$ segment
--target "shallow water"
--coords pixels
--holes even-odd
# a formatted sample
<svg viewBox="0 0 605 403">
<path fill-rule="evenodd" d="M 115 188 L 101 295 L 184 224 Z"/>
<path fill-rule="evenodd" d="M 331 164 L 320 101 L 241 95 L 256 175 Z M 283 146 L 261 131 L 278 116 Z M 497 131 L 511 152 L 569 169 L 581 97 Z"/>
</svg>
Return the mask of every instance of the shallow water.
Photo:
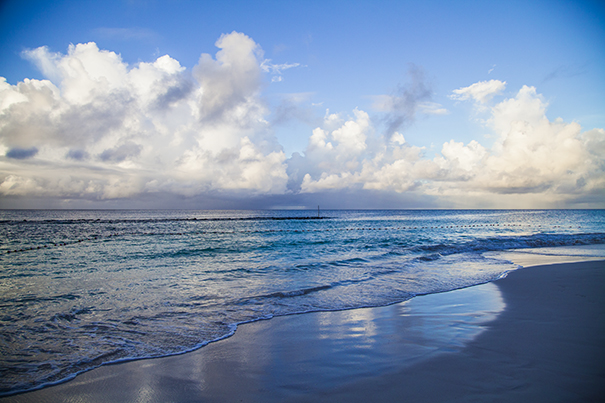
<svg viewBox="0 0 605 403">
<path fill-rule="evenodd" d="M 513 249 L 523 253 L 531 248 L 605 244 L 605 210 L 489 211 L 323 211 L 319 220 L 315 211 L 4 211 L 0 212 L 0 393 L 12 393 L 67 379 L 80 372 L 109 362 L 182 353 L 232 334 L 239 323 L 287 314 L 386 305 L 407 300 L 416 295 L 434 293 L 491 281 L 518 267 L 498 252 Z"/>
</svg>

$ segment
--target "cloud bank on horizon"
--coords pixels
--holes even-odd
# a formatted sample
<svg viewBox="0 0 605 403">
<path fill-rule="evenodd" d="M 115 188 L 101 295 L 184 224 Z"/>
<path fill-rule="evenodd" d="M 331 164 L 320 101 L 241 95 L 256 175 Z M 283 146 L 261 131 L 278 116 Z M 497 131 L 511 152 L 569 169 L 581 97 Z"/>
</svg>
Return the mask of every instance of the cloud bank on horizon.
<svg viewBox="0 0 605 403">
<path fill-rule="evenodd" d="M 466 144 L 455 139 L 445 142 L 435 157 L 427 158 L 425 149 L 406 142 L 405 131 L 418 115 L 437 115 L 449 112 L 431 99 L 432 92 L 418 66 L 410 69 L 411 82 L 388 95 L 376 95 L 373 115 L 359 108 L 342 114 L 326 111 L 321 124 L 309 132 L 306 148 L 288 157 L 278 141 L 269 115 L 274 112 L 262 93 L 268 84 L 281 81 L 288 69 L 302 67 L 297 63 L 275 64 L 264 58 L 262 47 L 244 33 L 234 32 L 219 37 L 216 55 L 202 54 L 197 65 L 190 71 L 169 55 L 130 66 L 112 51 L 100 49 L 94 42 L 71 45 L 66 54 L 54 53 L 45 47 L 27 50 L 22 55 L 36 65 L 46 80 L 25 79 L 13 86 L 0 77 L 0 207 L 18 207 L 30 200 L 37 207 L 137 206 L 137 201 L 159 199 L 176 201 L 189 200 L 199 207 L 244 206 L 254 200 L 260 207 L 313 204 L 314 200 L 328 200 L 326 207 L 385 207 L 508 208 L 605 207 L 605 129 L 584 130 L 578 123 L 546 118 L 547 103 L 534 86 L 521 86 L 512 97 L 501 99 L 507 83 L 500 80 L 479 81 L 451 91 L 451 100 L 473 104 L 474 114 L 493 138 L 487 146 L 474 139 Z"/>
</svg>

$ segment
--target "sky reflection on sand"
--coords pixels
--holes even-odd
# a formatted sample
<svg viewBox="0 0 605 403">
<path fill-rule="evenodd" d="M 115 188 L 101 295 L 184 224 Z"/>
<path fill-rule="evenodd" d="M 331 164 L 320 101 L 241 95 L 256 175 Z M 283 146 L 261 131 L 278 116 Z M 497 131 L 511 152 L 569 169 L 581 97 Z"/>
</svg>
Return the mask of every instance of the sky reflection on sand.
<svg viewBox="0 0 605 403">
<path fill-rule="evenodd" d="M 226 344 L 233 344 L 243 355 L 229 354 L 229 362 L 245 372 L 252 362 L 265 368 L 255 368 L 260 386 L 270 378 L 284 388 L 333 387 L 354 381 L 358 378 L 393 371 L 440 353 L 460 350 L 484 330 L 487 324 L 494 319 L 505 307 L 500 291 L 494 283 L 481 285 L 445 293 L 420 296 L 406 302 L 378 308 L 352 310 L 336 312 L 321 312 L 289 317 L 275 318 L 267 322 L 259 322 L 242 325 L 233 337 L 216 344 L 217 348 L 213 344 L 199 351 L 212 361 L 223 361 L 225 353 L 233 350 Z M 260 333 L 271 338 L 259 338 Z M 266 326 L 271 326 L 270 331 L 266 332 Z M 282 340 L 294 340 L 291 344 Z M 249 356 L 252 351 L 255 357 Z"/>
</svg>

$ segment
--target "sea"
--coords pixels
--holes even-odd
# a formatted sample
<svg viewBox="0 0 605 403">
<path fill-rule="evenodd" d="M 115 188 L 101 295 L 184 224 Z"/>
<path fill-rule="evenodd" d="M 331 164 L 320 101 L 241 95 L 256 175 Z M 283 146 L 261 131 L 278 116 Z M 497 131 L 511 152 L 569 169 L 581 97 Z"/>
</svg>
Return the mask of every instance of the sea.
<svg viewBox="0 0 605 403">
<path fill-rule="evenodd" d="M 0 210 L 0 396 L 36 389 L 74 378 L 77 374 L 109 363 L 182 354 L 234 334 L 239 324 L 285 315 L 380 306 L 406 301 L 416 296 L 447 291 L 493 281 L 520 267 L 502 257 L 501 251 L 547 250 L 554 253 L 552 248 L 605 244 L 605 210 L 250 210 L 242 211 L 144 210 Z"/>
</svg>

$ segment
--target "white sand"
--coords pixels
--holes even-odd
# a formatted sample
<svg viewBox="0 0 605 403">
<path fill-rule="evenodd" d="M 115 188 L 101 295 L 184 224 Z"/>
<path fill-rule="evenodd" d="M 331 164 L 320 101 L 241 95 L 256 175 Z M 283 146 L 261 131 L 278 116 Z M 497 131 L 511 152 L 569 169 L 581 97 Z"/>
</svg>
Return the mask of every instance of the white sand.
<svg viewBox="0 0 605 403">
<path fill-rule="evenodd" d="M 387 307 L 291 316 L 242 325 L 233 337 L 207 346 L 195 352 L 179 356 L 107 366 L 86 373 L 67 383 L 0 400 L 15 402 L 169 402 L 240 402 L 306 401 L 313 402 L 366 402 L 370 401 L 451 402 L 461 401 L 494 402 L 555 402 L 602 401 L 605 393 L 605 261 L 538 266 L 515 271 L 497 282 L 441 294 L 418 297 L 408 302 Z"/>
</svg>

